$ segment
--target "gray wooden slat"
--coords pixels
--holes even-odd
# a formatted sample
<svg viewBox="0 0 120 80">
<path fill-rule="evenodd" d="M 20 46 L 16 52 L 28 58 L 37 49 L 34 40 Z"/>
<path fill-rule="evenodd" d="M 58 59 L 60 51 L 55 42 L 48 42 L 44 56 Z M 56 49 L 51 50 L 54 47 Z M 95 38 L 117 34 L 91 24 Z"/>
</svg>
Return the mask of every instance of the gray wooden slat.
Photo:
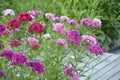
<svg viewBox="0 0 120 80">
<path fill-rule="evenodd" d="M 85 68 L 85 72 L 86 71 L 85 73 L 89 71 L 90 70 L 95 66 L 101 63 L 105 60 L 111 57 L 113 55 L 104 55 L 106 56 L 103 55 L 99 61 L 97 59 L 90 63 L 89 64 L 89 68 Z"/>
<path fill-rule="evenodd" d="M 120 80 L 120 70 L 118 73 L 113 76 L 109 79 L 107 80 Z"/>
<path fill-rule="evenodd" d="M 118 66 L 112 67 L 114 68 L 110 70 L 97 79 L 98 80 L 106 80 L 110 78 L 110 76 L 114 75 L 115 73 L 120 71 L 120 65 L 116 65 Z"/>
<path fill-rule="evenodd" d="M 112 62 L 99 71 L 96 73 L 95 73 L 91 76 L 91 80 L 94 80 L 101 76 L 110 70 L 112 69 L 110 68 L 112 68 L 119 64 L 120 62 L 120 57 L 116 59 Z"/>
</svg>

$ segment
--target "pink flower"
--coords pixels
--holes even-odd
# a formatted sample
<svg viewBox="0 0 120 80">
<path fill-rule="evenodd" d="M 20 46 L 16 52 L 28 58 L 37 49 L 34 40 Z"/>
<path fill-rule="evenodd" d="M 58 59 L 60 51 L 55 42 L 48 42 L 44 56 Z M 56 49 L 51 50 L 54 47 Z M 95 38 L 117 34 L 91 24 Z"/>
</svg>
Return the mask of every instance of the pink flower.
<svg viewBox="0 0 120 80">
<path fill-rule="evenodd" d="M 40 74 L 44 74 L 45 70 L 45 68 L 44 64 L 40 61 L 30 61 L 26 63 L 26 65 L 32 67 L 32 71 L 37 73 Z"/>
<path fill-rule="evenodd" d="M 61 21 L 68 20 L 70 19 L 66 16 L 62 16 L 60 17 Z"/>
<path fill-rule="evenodd" d="M 55 16 L 53 15 L 55 14 L 50 13 L 46 13 L 45 16 L 50 19 Z"/>
<path fill-rule="evenodd" d="M 39 15 L 39 11 L 37 10 L 31 10 L 33 11 L 29 11 L 28 13 L 34 16 L 38 16 Z"/>
<path fill-rule="evenodd" d="M 101 27 L 102 23 L 100 19 L 96 18 L 93 20 L 93 23 L 94 27 Z"/>
<path fill-rule="evenodd" d="M 7 29 L 5 29 L 5 31 L 1 34 L 4 36 L 13 34 L 11 33 L 13 32 Z"/>
<path fill-rule="evenodd" d="M 58 39 L 57 44 L 58 45 L 63 45 L 66 50 L 68 48 L 67 41 L 65 39 Z"/>
<path fill-rule="evenodd" d="M 96 54 L 97 55 L 102 55 L 103 53 L 103 49 L 98 45 L 92 45 L 88 47 L 88 50 L 91 52 Z"/>
<path fill-rule="evenodd" d="M 28 38 L 28 42 L 30 45 L 31 46 L 32 46 L 38 49 L 39 47 L 40 49 L 40 45 L 38 44 L 38 40 L 34 38 Z"/>
<path fill-rule="evenodd" d="M 63 74 L 66 75 L 70 76 L 71 77 L 75 80 L 79 80 L 79 76 L 76 72 L 74 68 L 69 66 L 65 66 Z"/>
<path fill-rule="evenodd" d="M 94 45 L 98 44 L 98 41 L 96 40 L 97 39 L 92 36 L 84 35 L 82 36 L 82 40 L 90 45 Z"/>
<path fill-rule="evenodd" d="M 18 40 L 11 40 L 9 44 L 11 47 L 20 46 L 22 43 Z"/>
<path fill-rule="evenodd" d="M 54 29 L 54 31 L 62 33 L 64 35 L 66 35 L 66 30 L 63 24 L 59 23 L 55 23 L 57 24 L 53 25 Z"/>
<path fill-rule="evenodd" d="M 74 44 L 79 45 L 80 45 L 80 34 L 78 30 L 71 30 L 68 32 L 68 36 L 69 40 L 73 42 Z"/>
<path fill-rule="evenodd" d="M 58 17 L 54 16 L 50 18 L 52 19 L 50 20 L 54 21 L 61 22 L 61 19 Z"/>
<path fill-rule="evenodd" d="M 12 59 L 11 66 L 12 64 L 12 66 L 17 64 L 21 65 L 26 63 L 27 61 L 27 57 L 24 53 L 20 52 L 20 53 L 13 54 Z"/>
<path fill-rule="evenodd" d="M 13 19 L 14 20 L 10 20 L 7 25 L 7 27 L 9 30 L 13 30 L 19 28 L 20 28 L 20 24 L 21 24 L 19 20 Z"/>
</svg>

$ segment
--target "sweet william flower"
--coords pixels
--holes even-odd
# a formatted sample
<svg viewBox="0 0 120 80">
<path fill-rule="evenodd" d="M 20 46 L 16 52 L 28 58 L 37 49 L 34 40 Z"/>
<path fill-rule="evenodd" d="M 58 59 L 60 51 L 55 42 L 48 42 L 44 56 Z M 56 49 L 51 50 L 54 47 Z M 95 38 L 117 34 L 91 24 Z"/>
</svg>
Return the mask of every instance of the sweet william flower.
<svg viewBox="0 0 120 80">
<path fill-rule="evenodd" d="M 65 39 L 58 39 L 57 41 L 57 45 L 63 45 L 66 50 L 68 48 L 67 41 Z"/>
<path fill-rule="evenodd" d="M 53 25 L 53 29 L 54 31 L 62 33 L 64 35 L 66 35 L 66 30 L 63 24 L 59 23 L 57 23 Z"/>
<path fill-rule="evenodd" d="M 42 23 L 38 22 L 35 22 L 31 24 L 28 30 L 28 32 L 32 33 L 30 32 L 36 32 L 40 34 L 42 34 L 44 31 L 44 25 Z"/>
<path fill-rule="evenodd" d="M 96 54 L 97 55 L 102 55 L 103 53 L 103 49 L 98 45 L 92 45 L 88 47 L 88 50 L 91 52 Z"/>
<path fill-rule="evenodd" d="M 15 14 L 13 10 L 11 9 L 5 9 L 7 10 L 3 10 L 2 13 L 4 16 L 10 15 L 11 16 L 15 16 Z"/>
<path fill-rule="evenodd" d="M 44 38 L 48 39 L 52 37 L 51 36 L 50 34 L 46 34 L 45 33 Z"/>
<path fill-rule="evenodd" d="M 2 43 L 0 43 L 0 49 L 3 48 L 4 48 L 4 44 Z"/>
<path fill-rule="evenodd" d="M 32 46 L 37 49 L 41 47 L 40 46 L 38 43 L 38 40 L 34 38 L 28 38 L 28 42 L 30 45 L 31 46 Z"/>
<path fill-rule="evenodd" d="M 0 24 L 0 35 L 2 35 L 5 30 L 5 26 L 2 24 Z"/>
<path fill-rule="evenodd" d="M 44 74 L 45 70 L 45 68 L 44 64 L 40 61 L 29 61 L 25 64 L 28 66 L 32 67 L 32 71 L 39 74 Z"/>
<path fill-rule="evenodd" d="M 22 13 L 18 14 L 17 19 L 18 17 L 18 20 L 22 21 L 26 21 L 26 22 L 34 20 L 33 19 L 32 17 L 29 13 L 25 12 L 20 12 Z"/>
<path fill-rule="evenodd" d="M 0 77 L 4 77 L 5 75 L 4 70 L 0 70 Z"/>
<path fill-rule="evenodd" d="M 46 13 L 45 15 L 48 19 L 52 19 L 50 18 L 54 17 L 54 14 L 50 13 Z"/>
<path fill-rule="evenodd" d="M 67 75 L 71 77 L 75 80 L 79 80 L 79 76 L 76 72 L 74 68 L 69 66 L 65 66 L 64 69 L 63 74 L 67 76 Z"/>
<path fill-rule="evenodd" d="M 76 25 L 77 23 L 77 21 L 73 19 L 72 20 L 68 19 L 66 22 L 67 24 L 71 24 Z"/>
<path fill-rule="evenodd" d="M 29 11 L 28 13 L 34 16 L 38 16 L 39 15 L 39 11 L 37 10 L 31 10 L 33 11 Z"/>
<path fill-rule="evenodd" d="M 18 40 L 11 40 L 9 43 L 9 44 L 11 47 L 20 46 L 22 43 Z"/>
<path fill-rule="evenodd" d="M 93 18 L 93 23 L 94 27 L 101 27 L 102 23 L 100 19 L 96 18 L 94 20 Z"/>
<path fill-rule="evenodd" d="M 98 44 L 98 42 L 96 38 L 92 36 L 84 35 L 82 36 L 82 40 L 90 45 L 94 45 Z"/>
<path fill-rule="evenodd" d="M 12 31 L 7 29 L 5 29 L 5 31 L 1 34 L 2 36 L 11 35 L 12 33 Z"/>
<path fill-rule="evenodd" d="M 19 20 L 13 19 L 9 21 L 7 25 L 7 27 L 9 30 L 13 30 L 19 28 L 20 28 L 21 23 L 20 22 Z"/>
<path fill-rule="evenodd" d="M 19 53 L 13 54 L 12 59 L 11 66 L 18 64 L 21 65 L 26 63 L 27 61 L 27 57 L 24 53 L 20 52 Z"/>
<path fill-rule="evenodd" d="M 1 57 L 4 56 L 9 60 L 13 58 L 12 57 L 14 53 L 11 49 L 7 49 L 3 50 L 0 54 Z"/>
<path fill-rule="evenodd" d="M 80 24 L 91 27 L 92 29 L 94 27 L 93 22 L 90 18 L 83 18 L 82 20 L 81 18 Z"/>
<path fill-rule="evenodd" d="M 68 39 L 74 43 L 72 44 L 80 45 L 80 34 L 78 30 L 70 30 L 68 33 Z"/>
</svg>

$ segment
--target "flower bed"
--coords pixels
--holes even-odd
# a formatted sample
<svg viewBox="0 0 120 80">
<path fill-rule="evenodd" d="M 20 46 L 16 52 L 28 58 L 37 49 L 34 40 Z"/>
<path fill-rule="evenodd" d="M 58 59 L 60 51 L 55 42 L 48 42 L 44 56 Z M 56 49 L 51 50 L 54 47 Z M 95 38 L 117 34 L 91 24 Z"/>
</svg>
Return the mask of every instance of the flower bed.
<svg viewBox="0 0 120 80">
<path fill-rule="evenodd" d="M 92 19 L 88 18 L 84 18 L 79 21 L 79 22 L 66 16 L 55 16 L 54 14 L 50 13 L 46 13 L 36 10 L 29 11 L 27 12 L 23 12 L 19 13 L 16 18 L 14 10 L 9 9 L 7 9 L 3 11 L 3 23 L 0 24 L 0 63 L 1 61 L 0 68 L 0 78 L 4 80 L 8 79 L 11 80 L 64 80 L 72 80 L 70 79 L 79 80 L 83 75 L 84 69 L 88 67 L 88 65 L 87 65 L 92 57 L 102 55 L 105 50 L 105 49 L 100 46 L 99 44 L 99 40 L 96 35 L 100 33 L 101 31 L 102 23 L 100 19 L 96 18 Z M 86 61 L 85 58 L 89 58 Z M 78 66 L 80 64 L 83 66 Z"/>
</svg>

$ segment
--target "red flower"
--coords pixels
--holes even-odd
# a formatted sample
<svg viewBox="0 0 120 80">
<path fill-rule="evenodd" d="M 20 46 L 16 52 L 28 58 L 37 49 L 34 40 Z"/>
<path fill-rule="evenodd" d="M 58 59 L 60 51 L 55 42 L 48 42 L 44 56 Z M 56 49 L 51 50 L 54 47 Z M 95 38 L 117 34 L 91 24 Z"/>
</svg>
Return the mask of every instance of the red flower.
<svg viewBox="0 0 120 80">
<path fill-rule="evenodd" d="M 35 23 L 32 23 L 28 30 L 28 32 L 37 32 L 41 34 L 44 30 L 44 25 L 38 22 L 33 22 Z"/>
<path fill-rule="evenodd" d="M 10 20 L 7 25 L 7 28 L 11 30 L 11 29 L 15 30 L 13 29 L 20 28 L 20 21 L 15 19 L 11 20 Z"/>
<path fill-rule="evenodd" d="M 12 47 L 18 46 L 22 45 L 20 41 L 18 40 L 14 40 L 10 41 L 9 45 Z"/>
<path fill-rule="evenodd" d="M 23 12 L 19 14 L 17 18 L 22 21 L 31 21 L 33 19 L 30 14 L 27 13 L 27 12 Z"/>
</svg>

